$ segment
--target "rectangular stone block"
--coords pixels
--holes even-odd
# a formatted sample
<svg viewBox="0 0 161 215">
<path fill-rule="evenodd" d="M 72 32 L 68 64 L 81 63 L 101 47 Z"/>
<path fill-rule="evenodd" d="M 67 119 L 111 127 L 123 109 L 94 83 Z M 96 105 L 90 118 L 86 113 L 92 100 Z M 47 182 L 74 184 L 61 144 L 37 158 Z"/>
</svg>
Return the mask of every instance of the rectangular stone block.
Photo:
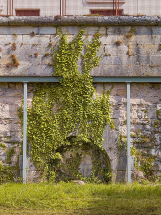
<svg viewBox="0 0 161 215">
<path fill-rule="evenodd" d="M 150 65 L 156 66 L 159 65 L 161 66 L 161 55 L 152 55 L 150 58 Z"/>
<path fill-rule="evenodd" d="M 148 54 L 146 55 L 138 55 L 130 57 L 132 58 L 133 65 L 134 64 L 135 65 L 147 65 L 148 64 L 149 66 L 150 62 L 150 55 Z"/>
<path fill-rule="evenodd" d="M 128 51 L 128 46 L 126 45 L 121 45 L 118 47 L 115 45 L 105 45 L 105 53 L 110 54 L 113 56 L 114 55 L 126 55 Z"/>
<path fill-rule="evenodd" d="M 8 26 L 10 27 L 6 26 L 0 26 L 0 32 L 1 32 L 0 34 L 3 35 L 26 35 L 24 34 L 28 35 L 32 32 L 36 33 L 34 34 L 39 34 L 40 30 L 40 27 L 24 26 Z"/>
<path fill-rule="evenodd" d="M 98 28 L 97 26 L 95 27 L 86 27 L 85 30 L 85 35 L 93 35 L 97 33 L 99 29 L 99 33 L 102 35 L 106 35 L 106 27 L 102 27 Z"/>
<path fill-rule="evenodd" d="M 30 76 L 52 76 L 54 71 L 53 67 L 46 65 L 38 65 L 36 66 L 30 66 L 27 70 L 27 75 Z"/>
<path fill-rule="evenodd" d="M 39 27 L 38 30 L 38 34 L 43 35 L 52 35 L 57 34 L 57 29 L 54 27 L 46 26 L 48 27 Z"/>
<path fill-rule="evenodd" d="M 18 36 L 10 35 L 0 35 L 0 45 L 4 45 L 2 46 L 7 45 L 12 45 L 13 43 L 20 44 L 22 43 L 22 35 L 16 35 Z"/>
<path fill-rule="evenodd" d="M 110 36 L 106 35 L 108 36 L 102 36 L 100 37 L 100 41 L 101 43 L 106 45 L 111 44 L 115 44 L 117 40 L 117 35 L 108 35 Z"/>
<path fill-rule="evenodd" d="M 107 31 L 107 35 L 124 35 L 128 34 L 131 28 L 130 26 L 123 26 L 119 27 L 117 26 L 113 27 L 112 25 L 112 27 L 108 27 Z"/>
<path fill-rule="evenodd" d="M 48 46 L 50 41 L 50 35 L 37 35 L 33 36 L 27 35 L 23 35 L 22 38 L 22 43 L 25 44 L 30 45 L 34 45 L 38 44 L 39 45 L 43 44 L 45 47 L 45 45 Z"/>
<path fill-rule="evenodd" d="M 67 33 L 67 35 L 77 35 L 81 29 L 81 27 L 75 26 L 61 26 L 61 30 L 63 33 L 63 34 Z"/>
<path fill-rule="evenodd" d="M 138 35 L 144 36 L 145 35 L 152 35 L 153 33 L 153 27 L 149 26 L 139 26 L 135 27 L 135 34 Z"/>
</svg>

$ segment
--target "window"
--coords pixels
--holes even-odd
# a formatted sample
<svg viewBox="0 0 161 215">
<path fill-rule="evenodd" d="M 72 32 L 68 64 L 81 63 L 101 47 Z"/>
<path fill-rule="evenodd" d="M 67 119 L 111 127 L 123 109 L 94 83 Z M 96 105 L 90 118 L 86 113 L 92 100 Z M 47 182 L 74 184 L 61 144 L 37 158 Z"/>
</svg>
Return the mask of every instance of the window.
<svg viewBox="0 0 161 215">
<path fill-rule="evenodd" d="M 87 3 L 113 3 L 113 0 L 86 0 Z M 119 0 L 118 4 L 119 3 L 125 3 L 125 0 Z M 114 4 L 116 1 L 114 0 Z"/>
<path fill-rule="evenodd" d="M 97 10 L 91 9 L 90 12 L 91 10 L 91 14 L 97 14 L 105 16 L 113 16 L 114 15 L 115 17 L 116 13 L 116 10 L 111 10 L 113 9 L 109 10 L 103 10 L 99 9 L 101 10 L 95 9 Z M 118 14 L 119 16 L 123 15 L 123 10 L 121 9 L 119 9 Z"/>
<path fill-rule="evenodd" d="M 40 16 L 40 9 L 17 9 L 15 10 L 16 12 L 16 16 Z"/>
</svg>

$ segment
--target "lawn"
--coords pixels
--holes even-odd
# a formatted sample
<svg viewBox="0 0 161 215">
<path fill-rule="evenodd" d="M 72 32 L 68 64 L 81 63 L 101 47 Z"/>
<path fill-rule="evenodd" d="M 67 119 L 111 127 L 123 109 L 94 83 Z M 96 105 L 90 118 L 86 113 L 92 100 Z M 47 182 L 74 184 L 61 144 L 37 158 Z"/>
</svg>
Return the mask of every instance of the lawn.
<svg viewBox="0 0 161 215">
<path fill-rule="evenodd" d="M 132 184 L 122 185 L 124 184 L 111 184 L 107 185 L 103 184 L 91 184 L 79 185 L 71 183 L 65 183 L 53 184 L 41 183 L 39 184 L 28 184 L 24 185 L 20 184 L 4 184 L 0 185 L 0 214 L 8 215 L 12 214 L 21 215 L 35 215 L 70 214 L 78 214 L 105 215 L 103 214 L 116 215 L 161 215 L 161 185 L 141 185 L 136 183 Z"/>
</svg>

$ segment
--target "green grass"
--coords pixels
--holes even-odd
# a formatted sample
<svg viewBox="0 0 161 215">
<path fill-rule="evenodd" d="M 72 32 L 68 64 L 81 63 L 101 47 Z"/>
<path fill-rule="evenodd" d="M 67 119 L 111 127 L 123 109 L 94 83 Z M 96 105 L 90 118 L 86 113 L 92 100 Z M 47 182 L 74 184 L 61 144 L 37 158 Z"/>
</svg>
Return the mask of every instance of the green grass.
<svg viewBox="0 0 161 215">
<path fill-rule="evenodd" d="M 161 185 L 148 185 L 130 184 L 126 185 L 120 184 L 112 184 L 108 185 L 100 184 L 85 184 L 84 186 L 78 185 L 71 183 L 59 183 L 58 185 L 41 183 L 39 184 L 29 184 L 25 185 L 19 184 L 6 184 L 0 185 L 0 214 L 8 215 L 9 214 L 17 214 L 30 215 L 28 214 L 36 215 L 40 214 L 44 215 L 59 214 L 75 214 L 108 215 L 161 215 Z"/>
</svg>

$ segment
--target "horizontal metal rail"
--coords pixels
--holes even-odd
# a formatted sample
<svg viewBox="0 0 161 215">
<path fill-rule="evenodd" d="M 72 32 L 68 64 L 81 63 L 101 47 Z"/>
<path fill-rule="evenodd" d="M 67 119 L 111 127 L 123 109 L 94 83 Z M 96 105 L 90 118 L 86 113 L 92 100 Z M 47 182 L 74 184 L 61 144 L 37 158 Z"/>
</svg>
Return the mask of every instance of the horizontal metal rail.
<svg viewBox="0 0 161 215">
<path fill-rule="evenodd" d="M 117 82 L 115 83 L 121 82 L 119 83 L 125 82 L 123 83 L 129 82 L 133 83 L 131 82 L 146 83 L 144 82 L 151 83 L 157 83 L 161 82 L 161 77 L 92 77 L 94 83 L 101 82 Z M 33 82 L 60 82 L 58 81 L 63 78 L 59 77 L 20 77 L 16 76 L 12 77 L 7 77 L 2 76 L 4 77 L 0 77 L 0 82 L 24 82 L 28 83 Z"/>
</svg>

